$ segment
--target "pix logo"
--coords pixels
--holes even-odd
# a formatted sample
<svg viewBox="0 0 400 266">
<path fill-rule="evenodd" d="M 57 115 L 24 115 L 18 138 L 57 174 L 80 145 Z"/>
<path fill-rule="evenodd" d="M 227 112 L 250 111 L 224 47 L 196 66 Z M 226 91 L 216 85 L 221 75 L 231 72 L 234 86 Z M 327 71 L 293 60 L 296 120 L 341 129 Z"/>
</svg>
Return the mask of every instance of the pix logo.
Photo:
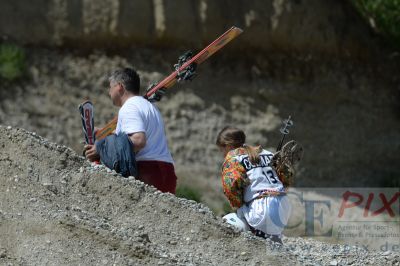
<svg viewBox="0 0 400 266">
<path fill-rule="evenodd" d="M 395 193 L 389 200 L 384 193 L 379 193 L 379 194 L 371 192 L 365 202 L 363 217 L 368 217 L 369 212 L 371 217 L 373 217 L 386 212 L 391 216 L 389 217 L 395 217 L 395 213 L 392 206 L 400 196 L 400 192 Z M 361 206 L 364 201 L 364 196 L 360 193 L 352 192 L 347 190 L 342 196 L 342 201 L 338 216 L 339 219 L 344 216 L 345 209 L 350 209 L 359 206 Z M 371 205 L 373 201 L 377 201 L 381 202 L 381 207 L 378 209 L 370 211 Z M 352 201 L 353 198 L 357 201 Z M 350 211 L 352 210 L 347 210 Z"/>
<path fill-rule="evenodd" d="M 355 224 L 361 222 L 378 222 L 380 221 L 400 223 L 399 219 L 400 205 L 400 192 L 394 188 L 359 188 L 315 189 L 309 189 L 313 191 L 317 190 L 322 195 L 330 194 L 331 199 L 315 196 L 315 194 L 309 195 L 307 189 L 298 187 L 297 191 L 289 191 L 288 195 L 290 196 L 293 205 L 304 207 L 304 216 L 300 216 L 300 221 L 298 217 L 295 223 L 287 226 L 288 229 L 296 229 L 301 231 L 304 226 L 304 236 L 332 237 L 334 225 L 340 223 L 347 222 Z"/>
</svg>

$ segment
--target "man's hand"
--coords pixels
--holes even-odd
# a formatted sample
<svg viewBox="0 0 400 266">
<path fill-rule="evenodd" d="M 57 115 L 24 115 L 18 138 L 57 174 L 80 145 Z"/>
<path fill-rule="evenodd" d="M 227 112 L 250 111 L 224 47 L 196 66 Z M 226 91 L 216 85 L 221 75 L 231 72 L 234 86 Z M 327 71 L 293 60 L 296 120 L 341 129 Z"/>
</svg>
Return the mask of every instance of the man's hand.
<svg viewBox="0 0 400 266">
<path fill-rule="evenodd" d="M 95 161 L 99 161 L 100 159 L 100 157 L 98 153 L 97 154 L 96 146 L 94 145 L 85 145 L 84 147 L 84 151 L 86 158 L 92 162 Z"/>
</svg>

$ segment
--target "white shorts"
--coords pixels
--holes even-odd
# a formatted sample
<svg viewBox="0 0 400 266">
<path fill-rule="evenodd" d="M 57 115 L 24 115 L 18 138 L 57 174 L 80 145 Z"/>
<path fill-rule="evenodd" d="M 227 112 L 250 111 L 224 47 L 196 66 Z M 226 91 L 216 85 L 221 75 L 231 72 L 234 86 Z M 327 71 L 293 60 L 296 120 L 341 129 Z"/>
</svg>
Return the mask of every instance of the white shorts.
<svg viewBox="0 0 400 266">
<path fill-rule="evenodd" d="M 238 209 L 238 217 L 243 215 L 247 222 L 250 226 L 267 234 L 276 235 L 280 235 L 287 224 L 290 216 L 291 210 L 291 206 L 289 200 L 287 196 L 270 196 L 252 201 L 248 206 L 244 205 Z"/>
</svg>

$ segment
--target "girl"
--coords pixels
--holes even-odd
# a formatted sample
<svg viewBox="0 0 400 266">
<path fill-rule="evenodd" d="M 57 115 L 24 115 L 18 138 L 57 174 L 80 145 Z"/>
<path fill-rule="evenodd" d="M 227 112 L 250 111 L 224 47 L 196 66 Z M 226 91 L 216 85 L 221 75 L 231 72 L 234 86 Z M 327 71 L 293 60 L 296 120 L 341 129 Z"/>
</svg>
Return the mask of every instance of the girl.
<svg viewBox="0 0 400 266">
<path fill-rule="evenodd" d="M 216 144 L 223 153 L 225 158 L 222 168 L 222 181 L 224 193 L 228 199 L 232 207 L 236 209 L 236 213 L 227 214 L 224 218 L 227 222 L 236 226 L 243 230 L 250 230 L 256 235 L 265 238 L 269 238 L 273 241 L 282 244 L 281 238 L 281 234 L 288 221 L 291 209 L 286 193 L 285 187 L 275 171 L 271 166 L 271 161 L 274 154 L 259 147 L 250 146 L 245 144 L 246 136 L 242 130 L 228 126 L 223 129 L 217 136 Z"/>
</svg>

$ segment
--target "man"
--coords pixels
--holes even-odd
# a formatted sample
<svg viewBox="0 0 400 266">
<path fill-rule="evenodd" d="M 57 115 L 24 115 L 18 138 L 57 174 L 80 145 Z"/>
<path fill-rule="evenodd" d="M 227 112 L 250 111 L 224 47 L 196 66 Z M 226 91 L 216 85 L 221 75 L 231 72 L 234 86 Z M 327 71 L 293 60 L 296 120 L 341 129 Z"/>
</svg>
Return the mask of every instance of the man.
<svg viewBox="0 0 400 266">
<path fill-rule="evenodd" d="M 154 186 L 162 192 L 169 192 L 175 194 L 176 184 L 177 179 L 174 169 L 173 160 L 167 145 L 167 141 L 164 128 L 164 123 L 158 108 L 139 94 L 140 84 L 140 79 L 137 73 L 132 68 L 124 68 L 126 69 L 116 70 L 109 78 L 110 87 L 109 93 L 114 105 L 121 107 L 118 114 L 118 121 L 115 134 L 126 134 L 133 145 L 133 149 L 136 159 L 138 171 L 138 179 L 146 183 Z M 91 161 L 101 159 L 95 145 L 85 145 L 86 157 Z"/>
</svg>

